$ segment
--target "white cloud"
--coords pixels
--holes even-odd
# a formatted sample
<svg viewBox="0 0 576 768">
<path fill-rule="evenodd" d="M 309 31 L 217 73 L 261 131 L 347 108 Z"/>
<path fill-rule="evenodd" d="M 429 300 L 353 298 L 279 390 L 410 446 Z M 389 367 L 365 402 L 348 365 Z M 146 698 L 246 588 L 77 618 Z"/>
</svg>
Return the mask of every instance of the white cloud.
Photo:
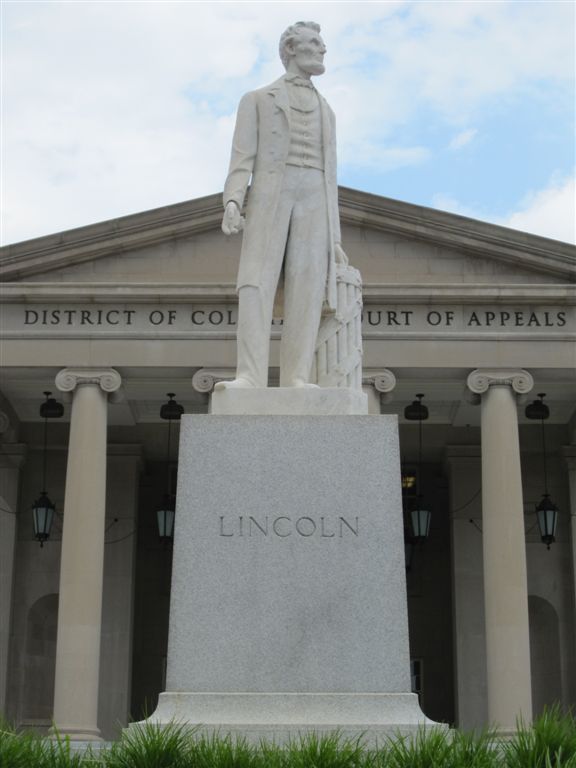
<svg viewBox="0 0 576 768">
<path fill-rule="evenodd" d="M 215 192 L 223 187 L 235 110 L 240 94 L 281 74 L 277 51 L 279 33 L 299 16 L 320 20 L 328 46 L 327 71 L 319 86 L 337 113 L 341 164 L 384 172 L 403 165 L 423 164 L 429 155 L 414 127 L 422 111 L 431 111 L 439 121 L 449 121 L 456 144 L 473 140 L 471 120 L 492 98 L 507 96 L 532 80 L 542 92 L 553 93 L 548 84 L 563 81 L 573 73 L 572 4 L 500 2 L 314 2 L 301 4 L 272 2 L 88 2 L 4 3 L 3 144 L 4 240 L 9 242 Z"/>
<path fill-rule="evenodd" d="M 472 206 L 465 205 L 450 195 L 439 193 L 432 196 L 431 205 L 434 208 L 459 215 L 482 220 L 490 220 L 489 216 L 481 213 Z"/>
<path fill-rule="evenodd" d="M 421 98 L 434 105 L 457 123 L 465 121 L 490 99 L 522 86 L 530 79 L 556 79 L 574 71 L 574 5 L 549 2 L 480 2 L 420 2 L 412 4 L 406 28 L 395 53 L 396 70 L 404 73 L 404 81 L 411 79 Z"/>
<path fill-rule="evenodd" d="M 432 204 L 435 208 L 471 218 L 487 221 L 521 231 L 571 243 L 576 243 L 576 198 L 574 178 L 553 177 L 546 187 L 528 194 L 516 205 L 512 211 L 503 216 L 498 216 L 476 207 L 465 205 L 452 197 L 440 193 L 433 196 Z"/>
<path fill-rule="evenodd" d="M 454 150 L 458 150 L 472 142 L 478 133 L 477 129 L 468 129 L 462 131 L 458 133 L 453 137 L 449 143 L 448 148 Z"/>
<path fill-rule="evenodd" d="M 519 205 L 518 209 L 507 216 L 501 223 L 515 229 L 567 242 L 576 243 L 576 205 L 575 182 L 574 178 L 565 178 L 552 181 L 546 188 L 529 194 Z"/>
</svg>

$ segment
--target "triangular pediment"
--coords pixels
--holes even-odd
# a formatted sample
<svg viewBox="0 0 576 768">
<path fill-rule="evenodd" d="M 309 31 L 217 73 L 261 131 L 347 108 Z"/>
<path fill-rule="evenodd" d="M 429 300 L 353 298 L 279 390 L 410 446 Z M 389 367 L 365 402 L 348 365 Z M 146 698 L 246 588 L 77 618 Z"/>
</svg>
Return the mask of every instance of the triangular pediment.
<svg viewBox="0 0 576 768">
<path fill-rule="evenodd" d="M 340 203 L 343 243 L 351 262 L 360 269 L 366 285 L 387 284 L 569 284 L 576 280 L 576 248 L 568 244 L 455 215 L 345 188 L 340 188 Z M 221 194 L 206 197 L 7 246 L 0 250 L 0 275 L 3 282 L 159 285 L 163 284 L 234 285 L 241 240 L 224 236 L 220 228 L 222 209 Z"/>
</svg>

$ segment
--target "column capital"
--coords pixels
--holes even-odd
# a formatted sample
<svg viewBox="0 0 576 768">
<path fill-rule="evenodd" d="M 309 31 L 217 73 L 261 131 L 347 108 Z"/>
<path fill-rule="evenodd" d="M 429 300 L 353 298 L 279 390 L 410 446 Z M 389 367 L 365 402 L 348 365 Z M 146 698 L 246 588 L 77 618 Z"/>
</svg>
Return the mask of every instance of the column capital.
<svg viewBox="0 0 576 768">
<path fill-rule="evenodd" d="M 396 385 L 396 378 L 393 372 L 388 369 L 382 369 L 382 370 L 368 374 L 363 377 L 362 383 L 365 385 L 372 385 L 377 392 L 384 394 L 392 392 Z"/>
<path fill-rule="evenodd" d="M 192 386 L 194 390 L 200 393 L 207 394 L 212 392 L 216 383 L 221 381 L 234 380 L 236 373 L 234 368 L 201 368 L 192 375 Z"/>
<path fill-rule="evenodd" d="M 474 394 L 484 394 L 492 386 L 509 386 L 518 394 L 526 394 L 531 391 L 534 385 L 534 381 L 532 375 L 527 371 L 523 369 L 477 369 L 470 373 L 467 379 L 467 386 Z"/>
<path fill-rule="evenodd" d="M 109 368 L 64 368 L 55 376 L 55 382 L 58 389 L 63 392 L 70 392 L 76 389 L 77 386 L 85 384 L 93 384 L 98 385 L 105 393 L 112 393 L 119 389 L 121 382 L 121 376 L 115 369 Z"/>
</svg>

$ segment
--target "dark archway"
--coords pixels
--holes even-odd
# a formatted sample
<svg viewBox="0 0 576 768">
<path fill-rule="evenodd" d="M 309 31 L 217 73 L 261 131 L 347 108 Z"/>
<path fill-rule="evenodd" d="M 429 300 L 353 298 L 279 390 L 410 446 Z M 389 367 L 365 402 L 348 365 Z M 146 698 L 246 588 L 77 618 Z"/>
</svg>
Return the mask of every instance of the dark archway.
<svg viewBox="0 0 576 768">
<path fill-rule="evenodd" d="M 534 717 L 540 715 L 544 707 L 549 707 L 555 703 L 562 701 L 561 662 L 559 624 L 557 612 L 551 604 L 543 598 L 531 595 L 529 599 L 529 612 L 531 667 L 533 710 Z"/>
<path fill-rule="evenodd" d="M 26 632 L 24 666 L 24 681 L 22 710 L 22 721 L 28 723 L 34 723 L 40 725 L 39 720 L 51 724 L 53 710 L 58 606 L 58 594 L 48 594 L 38 599 L 29 609 L 26 625 Z"/>
</svg>

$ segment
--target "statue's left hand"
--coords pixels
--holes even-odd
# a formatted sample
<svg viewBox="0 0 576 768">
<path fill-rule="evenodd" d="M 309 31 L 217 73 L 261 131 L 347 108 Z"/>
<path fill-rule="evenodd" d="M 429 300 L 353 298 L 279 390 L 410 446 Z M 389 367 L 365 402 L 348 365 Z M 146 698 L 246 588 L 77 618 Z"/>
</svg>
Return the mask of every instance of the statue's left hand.
<svg viewBox="0 0 576 768">
<path fill-rule="evenodd" d="M 339 243 L 335 243 L 334 250 L 335 260 L 336 264 L 343 266 L 348 266 L 349 262 L 348 257 Z"/>
</svg>

